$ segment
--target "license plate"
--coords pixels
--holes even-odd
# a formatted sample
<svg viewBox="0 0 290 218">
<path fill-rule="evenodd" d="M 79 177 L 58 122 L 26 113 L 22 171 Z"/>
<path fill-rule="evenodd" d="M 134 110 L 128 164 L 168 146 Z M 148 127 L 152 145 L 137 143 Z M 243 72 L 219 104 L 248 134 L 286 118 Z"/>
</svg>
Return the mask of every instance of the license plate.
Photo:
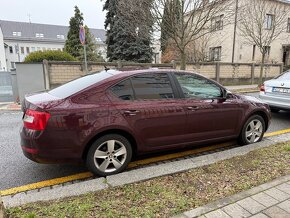
<svg viewBox="0 0 290 218">
<path fill-rule="evenodd" d="M 272 92 L 285 93 L 290 93 L 290 89 L 286 88 L 283 88 L 273 87 Z"/>
</svg>

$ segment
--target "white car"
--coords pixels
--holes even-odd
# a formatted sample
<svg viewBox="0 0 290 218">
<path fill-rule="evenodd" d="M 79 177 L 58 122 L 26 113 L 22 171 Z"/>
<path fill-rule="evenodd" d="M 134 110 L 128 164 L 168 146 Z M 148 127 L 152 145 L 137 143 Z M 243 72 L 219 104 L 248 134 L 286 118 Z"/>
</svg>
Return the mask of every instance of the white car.
<svg viewBox="0 0 290 218">
<path fill-rule="evenodd" d="M 272 112 L 277 112 L 280 110 L 290 110 L 290 70 L 289 70 L 275 78 L 264 82 L 264 84 L 260 87 L 260 91 L 259 98 L 265 102 L 270 106 Z"/>
</svg>

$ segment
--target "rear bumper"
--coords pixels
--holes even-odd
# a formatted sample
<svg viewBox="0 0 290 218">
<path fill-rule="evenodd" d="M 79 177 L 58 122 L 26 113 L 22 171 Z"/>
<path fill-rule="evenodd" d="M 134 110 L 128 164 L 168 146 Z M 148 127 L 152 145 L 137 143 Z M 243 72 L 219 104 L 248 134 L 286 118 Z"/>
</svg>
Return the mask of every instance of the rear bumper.
<svg viewBox="0 0 290 218">
<path fill-rule="evenodd" d="M 266 102 L 270 107 L 272 107 L 285 110 L 290 110 L 290 95 L 289 97 L 279 96 L 275 96 L 267 94 L 263 93 L 265 92 L 260 92 L 259 97 L 262 101 Z"/>
<path fill-rule="evenodd" d="M 46 144 L 45 145 L 41 139 L 41 132 L 39 131 L 32 131 L 28 130 L 24 127 L 22 127 L 20 131 L 21 145 L 21 146 L 24 156 L 33 161 L 39 163 L 48 163 L 52 164 L 63 163 L 83 163 L 83 160 L 80 158 L 76 158 L 72 153 L 70 150 L 52 148 Z"/>
</svg>

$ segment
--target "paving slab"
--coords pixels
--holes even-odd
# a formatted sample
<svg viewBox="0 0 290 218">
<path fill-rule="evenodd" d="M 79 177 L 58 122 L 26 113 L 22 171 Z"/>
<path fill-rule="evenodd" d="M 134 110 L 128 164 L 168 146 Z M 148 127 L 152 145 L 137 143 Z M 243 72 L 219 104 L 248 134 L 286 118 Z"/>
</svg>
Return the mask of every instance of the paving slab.
<svg viewBox="0 0 290 218">
<path fill-rule="evenodd" d="M 284 183 L 282 184 L 277 186 L 276 188 L 280 190 L 281 191 L 282 191 L 290 195 L 290 184 Z"/>
<path fill-rule="evenodd" d="M 268 216 L 262 213 L 259 213 L 253 216 L 250 217 L 252 218 L 270 218 Z"/>
<path fill-rule="evenodd" d="M 264 214 L 270 217 L 277 218 L 289 218 L 289 213 L 288 213 L 282 209 L 276 206 L 272 206 L 274 207 L 271 207 L 263 211 Z"/>
<path fill-rule="evenodd" d="M 236 203 L 228 205 L 221 209 L 225 212 L 232 217 L 238 218 L 241 217 L 247 217 L 251 215 L 249 212 Z"/>
<path fill-rule="evenodd" d="M 223 211 L 219 209 L 214 211 L 213 211 L 205 215 L 206 218 L 231 218 L 230 216 Z"/>
<path fill-rule="evenodd" d="M 255 195 L 251 196 L 254 200 L 263 205 L 266 207 L 270 207 L 278 203 L 279 203 L 279 201 L 266 194 L 262 192 L 260 193 L 259 193 Z"/>
<path fill-rule="evenodd" d="M 237 202 L 241 207 L 245 209 L 252 214 L 255 214 L 261 211 L 266 208 L 266 207 L 256 201 L 250 197 L 246 198 Z"/>
<path fill-rule="evenodd" d="M 279 190 L 280 189 L 274 188 L 272 188 L 267 190 L 263 193 L 265 193 L 269 195 L 279 201 L 283 201 L 289 198 L 290 198 L 290 195 L 284 192 Z"/>
<path fill-rule="evenodd" d="M 285 211 L 289 213 L 289 218 L 290 216 L 290 200 L 287 200 L 277 205 L 279 207 Z"/>
</svg>

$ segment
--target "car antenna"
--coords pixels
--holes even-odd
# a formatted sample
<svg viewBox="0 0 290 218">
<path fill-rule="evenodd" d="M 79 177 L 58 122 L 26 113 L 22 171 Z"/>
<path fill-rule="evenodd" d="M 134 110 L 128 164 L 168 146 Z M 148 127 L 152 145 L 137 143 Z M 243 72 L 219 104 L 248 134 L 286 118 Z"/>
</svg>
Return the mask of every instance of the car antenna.
<svg viewBox="0 0 290 218">
<path fill-rule="evenodd" d="M 105 71 L 107 71 L 111 69 L 106 66 L 104 66 Z"/>
</svg>

